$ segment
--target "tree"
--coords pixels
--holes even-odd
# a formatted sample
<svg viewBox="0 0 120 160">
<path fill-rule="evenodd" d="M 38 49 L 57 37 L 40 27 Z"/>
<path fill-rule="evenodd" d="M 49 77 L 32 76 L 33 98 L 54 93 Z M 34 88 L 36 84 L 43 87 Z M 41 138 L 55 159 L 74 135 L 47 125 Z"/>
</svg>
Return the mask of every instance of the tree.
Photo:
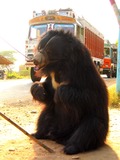
<svg viewBox="0 0 120 160">
<path fill-rule="evenodd" d="M 118 46 L 118 39 L 115 44 Z"/>
</svg>

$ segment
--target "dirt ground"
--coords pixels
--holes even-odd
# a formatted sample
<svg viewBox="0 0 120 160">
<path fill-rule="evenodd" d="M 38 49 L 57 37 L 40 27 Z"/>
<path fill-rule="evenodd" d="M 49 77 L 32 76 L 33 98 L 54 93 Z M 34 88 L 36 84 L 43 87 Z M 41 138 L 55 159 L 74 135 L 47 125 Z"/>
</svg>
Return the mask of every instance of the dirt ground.
<svg viewBox="0 0 120 160">
<path fill-rule="evenodd" d="M 56 152 L 54 153 L 50 153 L 42 147 L 32 140 L 30 140 L 30 138 L 24 134 L 14 126 L 4 119 L 5 118 L 0 117 L 0 160 L 72 160 L 76 159 L 83 160 L 120 160 L 120 109 L 111 109 L 109 110 L 110 118 L 110 129 L 108 137 L 106 143 L 106 145 L 96 151 L 74 155 L 65 155 L 63 152 L 63 146 L 51 141 L 45 140 L 41 140 L 41 142 L 48 146 L 50 148 Z M 5 102 L 1 104 L 0 103 L 0 107 L 1 113 L 5 114 L 8 117 L 28 132 L 31 133 L 35 132 L 36 122 L 39 114 L 42 107 L 37 102 L 33 102 L 31 96 L 24 101 L 20 100 L 15 100 L 14 103 L 11 101 Z"/>
</svg>

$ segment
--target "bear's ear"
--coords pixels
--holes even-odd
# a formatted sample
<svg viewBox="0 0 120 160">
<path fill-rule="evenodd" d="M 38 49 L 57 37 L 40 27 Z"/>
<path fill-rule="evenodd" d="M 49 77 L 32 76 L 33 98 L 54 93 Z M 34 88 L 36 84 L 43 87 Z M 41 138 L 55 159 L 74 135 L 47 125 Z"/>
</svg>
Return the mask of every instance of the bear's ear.
<svg viewBox="0 0 120 160">
<path fill-rule="evenodd" d="M 51 72 L 50 77 L 51 75 L 52 85 L 55 90 L 60 86 L 60 83 L 56 82 L 55 77 L 55 73 L 53 72 Z"/>
</svg>

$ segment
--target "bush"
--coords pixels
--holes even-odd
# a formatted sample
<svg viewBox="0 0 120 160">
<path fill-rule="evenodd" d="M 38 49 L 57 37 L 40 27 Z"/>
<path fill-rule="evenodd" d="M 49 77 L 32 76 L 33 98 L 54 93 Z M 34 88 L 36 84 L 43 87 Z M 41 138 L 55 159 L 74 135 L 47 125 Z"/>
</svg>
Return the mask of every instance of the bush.
<svg viewBox="0 0 120 160">
<path fill-rule="evenodd" d="M 18 71 L 20 72 L 10 71 L 7 73 L 7 79 L 19 79 L 26 78 L 30 78 L 30 71 L 26 69 L 24 69 L 22 70 Z"/>
<path fill-rule="evenodd" d="M 20 77 L 21 76 L 27 77 L 30 76 L 29 70 L 21 70 L 19 73 Z"/>
<path fill-rule="evenodd" d="M 15 72 L 11 72 L 7 74 L 7 79 L 22 79 L 23 77 L 18 74 L 20 73 Z"/>
<path fill-rule="evenodd" d="M 116 85 L 112 85 L 114 86 L 110 86 L 108 89 L 109 93 L 109 103 L 110 107 L 111 107 L 114 108 L 112 107 L 116 108 L 120 108 L 120 96 L 116 91 Z"/>
</svg>

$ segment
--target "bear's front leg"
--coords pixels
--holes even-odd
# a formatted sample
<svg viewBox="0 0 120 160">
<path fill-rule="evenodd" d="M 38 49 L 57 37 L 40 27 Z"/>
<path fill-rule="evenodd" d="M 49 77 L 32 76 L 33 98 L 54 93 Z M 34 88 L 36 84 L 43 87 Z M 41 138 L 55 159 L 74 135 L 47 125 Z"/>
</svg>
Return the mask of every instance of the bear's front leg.
<svg viewBox="0 0 120 160">
<path fill-rule="evenodd" d="M 54 89 L 53 89 L 51 81 L 51 77 L 47 77 L 46 81 L 43 83 L 34 83 L 31 88 L 31 93 L 34 99 L 45 104 L 45 106 L 39 117 L 37 124 L 37 129 L 36 133 L 32 134 L 35 138 L 40 139 L 45 139 L 49 138 L 51 133 L 53 129 L 53 124 L 55 123 L 54 114 L 54 106 L 55 104 L 53 99 L 54 95 Z"/>
<path fill-rule="evenodd" d="M 37 128 L 36 132 L 31 135 L 33 136 L 37 139 L 50 139 L 51 135 L 51 133 L 54 127 L 53 126 L 55 121 L 54 116 L 52 112 L 53 112 L 52 110 L 50 111 L 46 108 L 45 108 L 40 115 L 37 123 Z"/>
<path fill-rule="evenodd" d="M 45 81 L 45 82 L 42 83 L 38 82 L 40 83 L 35 83 L 31 86 L 31 90 L 30 90 L 32 95 L 34 99 L 40 102 L 44 102 L 42 103 L 49 104 L 52 100 L 53 102 L 54 90 L 51 83 L 51 77 L 47 77 Z"/>
<path fill-rule="evenodd" d="M 46 98 L 45 96 L 46 96 L 45 90 L 44 89 L 42 85 L 43 84 L 38 83 L 34 83 L 31 88 L 31 93 L 32 95 L 34 100 L 36 100 L 40 102 L 44 102 Z"/>
</svg>

